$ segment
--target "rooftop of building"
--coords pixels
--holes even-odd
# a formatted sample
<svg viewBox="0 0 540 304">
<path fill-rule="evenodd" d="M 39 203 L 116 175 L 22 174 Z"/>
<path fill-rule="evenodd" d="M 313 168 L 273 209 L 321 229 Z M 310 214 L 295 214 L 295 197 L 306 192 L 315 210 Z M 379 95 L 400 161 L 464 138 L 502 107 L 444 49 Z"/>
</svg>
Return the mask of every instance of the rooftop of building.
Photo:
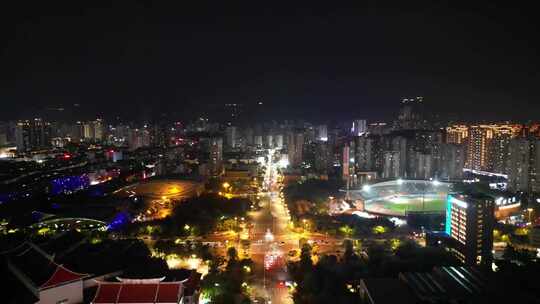
<svg viewBox="0 0 540 304">
<path fill-rule="evenodd" d="M 200 273 L 192 272 L 191 276 L 187 279 L 183 281 L 163 282 L 154 279 L 146 280 L 124 280 L 121 282 L 100 282 L 93 300 L 92 299 L 91 304 L 109 303 L 179 303 L 183 296 L 192 296 L 200 287 Z"/>
<path fill-rule="evenodd" d="M 22 278 L 37 289 L 44 289 L 71 282 L 82 279 L 88 275 L 77 273 L 72 271 L 61 265 L 54 262 L 53 256 L 49 255 L 39 247 L 29 242 L 25 242 L 6 254 L 8 266 L 15 275 Z"/>
<path fill-rule="evenodd" d="M 430 273 L 409 272 L 400 274 L 400 279 L 409 286 L 419 299 L 425 300 L 429 299 L 452 300 L 467 299 L 471 297 L 481 295 L 485 289 L 486 283 L 486 279 L 476 267 L 457 267 L 451 266 L 449 267 L 436 267 Z"/>
<path fill-rule="evenodd" d="M 405 283 L 397 279 L 389 278 L 373 278 L 371 279 L 362 279 L 363 283 L 369 294 L 369 297 L 372 299 L 374 303 L 392 303 L 411 304 L 416 303 L 414 294 L 411 292 Z"/>
</svg>

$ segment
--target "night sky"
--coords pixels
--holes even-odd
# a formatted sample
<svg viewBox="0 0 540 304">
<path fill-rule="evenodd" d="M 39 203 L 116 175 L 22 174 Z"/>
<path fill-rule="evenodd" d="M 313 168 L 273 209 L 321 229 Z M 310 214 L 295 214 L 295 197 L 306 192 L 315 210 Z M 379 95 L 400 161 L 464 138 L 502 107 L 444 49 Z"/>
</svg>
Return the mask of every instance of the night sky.
<svg viewBox="0 0 540 304">
<path fill-rule="evenodd" d="M 188 1 L 160 2 L 113 1 L 110 5 L 99 2 L 18 1 L 18 7 L 2 7 L 1 11 L 0 48 L 0 119 L 19 118 L 34 114 L 45 108 L 80 104 L 86 115 L 120 115 L 127 119 L 150 113 L 169 112 L 188 118 L 206 105 L 225 103 L 254 103 L 261 99 L 268 108 L 268 119 L 281 119 L 277 115 L 320 119 L 360 117 L 375 119 L 393 119 L 396 115 L 401 97 L 422 95 L 433 110 L 461 119 L 539 119 L 540 108 L 537 11 L 531 7 L 512 8 L 498 7 L 493 2 L 479 3 L 454 8 L 425 2 L 401 1 L 401 7 L 292 7 L 262 7 L 260 2 L 215 1 L 207 6 L 180 5 Z"/>
</svg>

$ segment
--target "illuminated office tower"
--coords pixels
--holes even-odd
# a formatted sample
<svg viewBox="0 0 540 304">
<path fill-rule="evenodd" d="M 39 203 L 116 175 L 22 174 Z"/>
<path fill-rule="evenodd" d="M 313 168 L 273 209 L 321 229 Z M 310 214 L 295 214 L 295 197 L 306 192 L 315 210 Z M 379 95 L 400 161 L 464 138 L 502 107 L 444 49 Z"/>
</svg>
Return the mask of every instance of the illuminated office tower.
<svg viewBox="0 0 540 304">
<path fill-rule="evenodd" d="M 445 232 L 451 238 L 450 249 L 453 254 L 462 262 L 469 265 L 483 264 L 491 266 L 493 243 L 494 209 L 495 204 L 493 198 L 477 194 L 462 194 L 460 195 L 448 195 L 446 211 L 446 219 Z"/>
</svg>

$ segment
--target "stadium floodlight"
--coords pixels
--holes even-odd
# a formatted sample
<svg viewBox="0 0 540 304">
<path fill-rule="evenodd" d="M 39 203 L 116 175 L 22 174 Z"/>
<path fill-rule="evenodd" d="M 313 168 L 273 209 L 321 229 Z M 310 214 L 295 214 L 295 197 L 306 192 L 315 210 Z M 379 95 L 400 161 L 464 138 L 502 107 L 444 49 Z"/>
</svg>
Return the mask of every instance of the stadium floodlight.
<svg viewBox="0 0 540 304">
<path fill-rule="evenodd" d="M 399 178 L 398 180 L 397 178 L 397 183 L 398 185 L 402 185 L 404 181 L 402 180 L 404 179 Z"/>
<path fill-rule="evenodd" d="M 370 191 L 371 188 L 370 185 L 366 184 L 364 186 L 363 184 L 362 190 L 366 192 Z"/>
</svg>

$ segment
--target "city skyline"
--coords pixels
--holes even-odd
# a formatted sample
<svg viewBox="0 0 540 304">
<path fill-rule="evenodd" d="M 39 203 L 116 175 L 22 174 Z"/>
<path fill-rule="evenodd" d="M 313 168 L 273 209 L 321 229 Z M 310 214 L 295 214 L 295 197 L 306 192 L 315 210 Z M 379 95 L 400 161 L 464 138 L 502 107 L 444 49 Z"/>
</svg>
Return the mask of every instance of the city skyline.
<svg viewBox="0 0 540 304">
<path fill-rule="evenodd" d="M 6 290 L 1 303 L 80 304 L 140 303 L 237 304 L 537 303 L 539 299 L 540 247 L 540 84 L 537 36 L 539 22 L 533 7 L 478 1 L 463 4 L 428 1 L 401 1 L 397 5 L 360 2 L 340 6 L 292 3 L 223 1 L 205 2 L 121 0 L 109 2 L 45 1 L 8 3 L 0 11 L 0 273 Z"/>
</svg>

